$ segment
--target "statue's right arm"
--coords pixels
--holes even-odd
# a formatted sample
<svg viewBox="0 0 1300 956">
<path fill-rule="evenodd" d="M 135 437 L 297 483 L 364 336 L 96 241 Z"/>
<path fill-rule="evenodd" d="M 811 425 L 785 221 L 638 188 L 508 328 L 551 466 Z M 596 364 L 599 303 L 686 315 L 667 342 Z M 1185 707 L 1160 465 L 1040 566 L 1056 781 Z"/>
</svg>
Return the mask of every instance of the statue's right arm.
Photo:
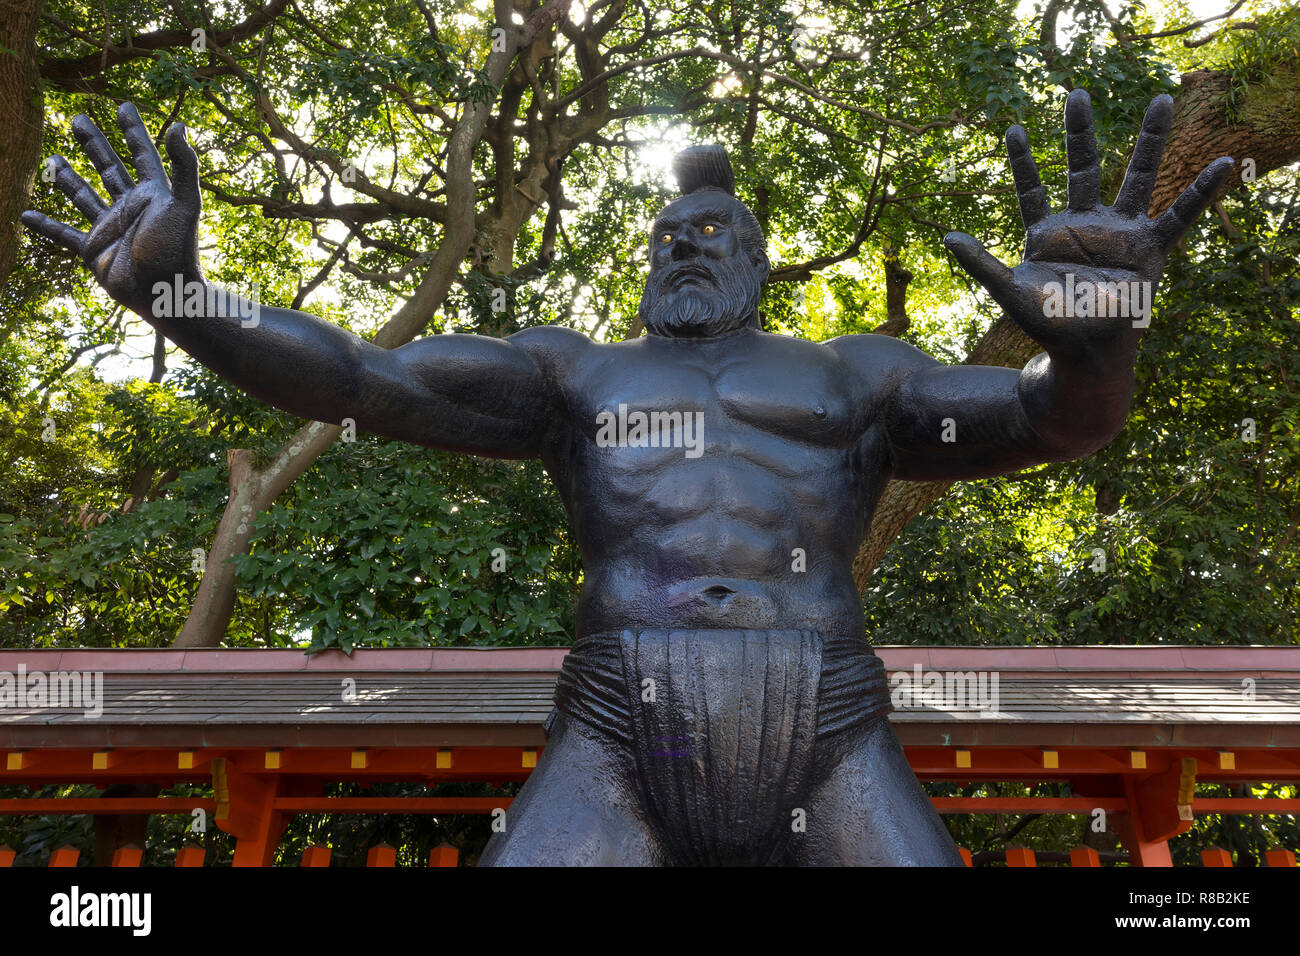
<svg viewBox="0 0 1300 956">
<path fill-rule="evenodd" d="M 557 424 L 556 391 L 528 351 L 513 341 L 466 334 L 434 335 L 391 350 L 378 347 L 329 322 L 299 311 L 261 306 L 257 327 L 243 328 L 239 318 L 211 317 L 161 320 L 145 316 L 170 339 L 209 368 L 253 396 L 300 417 L 336 424 L 352 419 L 360 430 L 443 449 L 501 458 L 531 458 L 541 454 L 548 432 Z"/>
<path fill-rule="evenodd" d="M 101 177 L 112 201 L 109 205 L 60 156 L 50 157 L 56 184 L 94 226 L 87 234 L 32 210 L 21 215 L 26 226 L 78 253 L 110 296 L 137 313 L 202 364 L 255 397 L 298 416 L 336 424 L 351 418 L 360 429 L 433 447 L 497 457 L 536 457 L 556 422 L 558 395 L 554 366 L 589 340 L 562 330 L 532 330 L 513 341 L 466 335 L 437 335 L 388 351 L 310 314 L 233 299 L 203 279 L 198 259 L 197 230 L 201 207 L 197 158 L 179 123 L 167 130 L 166 145 L 174 176 L 171 181 L 134 105 L 124 102 L 117 114 L 136 169 L 136 182 L 100 130 L 86 116 L 75 116 L 72 130 Z"/>
</svg>

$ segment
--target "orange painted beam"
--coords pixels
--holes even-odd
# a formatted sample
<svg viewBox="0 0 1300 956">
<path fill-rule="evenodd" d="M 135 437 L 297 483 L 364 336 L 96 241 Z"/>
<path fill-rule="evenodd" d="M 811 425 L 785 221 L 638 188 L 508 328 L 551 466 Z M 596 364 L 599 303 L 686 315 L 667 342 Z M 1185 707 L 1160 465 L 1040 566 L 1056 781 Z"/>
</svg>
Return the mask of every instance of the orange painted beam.
<svg viewBox="0 0 1300 956">
<path fill-rule="evenodd" d="M 382 843 L 370 848 L 367 855 L 366 867 L 396 867 L 396 852 L 393 846 Z"/>
<path fill-rule="evenodd" d="M 16 851 L 7 845 L 0 845 L 0 868 L 7 868 L 12 867 L 16 857 Z"/>
<path fill-rule="evenodd" d="M 1192 800 L 1191 805 L 1193 812 L 1199 814 L 1243 814 L 1254 815 L 1293 814 L 1300 813 L 1300 799 L 1270 798 L 1204 798 Z"/>
<path fill-rule="evenodd" d="M 193 844 L 187 844 L 178 851 L 175 861 L 174 866 L 178 868 L 203 867 L 206 852 L 203 847 Z"/>
<path fill-rule="evenodd" d="M 216 802 L 212 799 L 181 797 L 150 798 L 12 798 L 0 799 L 0 815 L 90 814 L 96 815 L 147 814 L 189 814 L 194 808 L 201 808 L 211 812 L 215 810 Z"/>
<path fill-rule="evenodd" d="M 1266 851 L 1265 855 L 1267 867 L 1297 867 L 1297 861 L 1295 851 L 1283 848 L 1274 848 Z"/>
<path fill-rule="evenodd" d="M 49 867 L 76 867 L 79 857 L 79 850 L 71 846 L 66 845 L 52 851 L 48 864 Z"/>
<path fill-rule="evenodd" d="M 330 847 L 321 845 L 313 845 L 304 849 L 300 865 L 305 868 L 330 867 L 332 852 Z"/>
<path fill-rule="evenodd" d="M 454 847 L 444 843 L 430 850 L 429 867 L 456 867 L 458 863 L 458 850 Z"/>
<path fill-rule="evenodd" d="M 1036 858 L 1033 850 L 1022 846 L 1016 846 L 1006 848 L 1006 862 L 1008 867 L 1036 867 Z"/>
<path fill-rule="evenodd" d="M 1083 846 L 1070 849 L 1070 867 L 1098 868 L 1101 866 L 1098 851 L 1092 848 Z"/>
<path fill-rule="evenodd" d="M 1122 812 L 1128 809 L 1127 801 L 1123 798 L 1109 797 L 1105 798 L 1075 797 L 1064 798 L 1004 797 L 932 797 L 931 801 L 940 814 L 994 813 L 1044 813 L 1087 814 L 1099 808 L 1108 812 Z"/>
<path fill-rule="evenodd" d="M 1208 848 L 1201 851 L 1202 862 L 1204 867 L 1224 867 L 1229 868 L 1233 867 L 1233 861 L 1230 853 L 1222 848 Z"/>
<path fill-rule="evenodd" d="M 128 844 L 114 850 L 111 866 L 117 868 L 136 868 L 141 866 L 143 861 L 143 849 L 133 844 Z"/>
<path fill-rule="evenodd" d="M 963 860 L 965 866 L 969 868 L 973 866 L 973 862 L 971 853 L 966 847 L 958 847 L 959 854 Z"/>
<path fill-rule="evenodd" d="M 510 807 L 513 797 L 477 797 L 447 798 L 437 797 L 381 798 L 359 797 L 279 797 L 274 800 L 273 806 L 276 811 L 290 813 L 401 813 L 490 814 L 494 809 Z"/>
</svg>

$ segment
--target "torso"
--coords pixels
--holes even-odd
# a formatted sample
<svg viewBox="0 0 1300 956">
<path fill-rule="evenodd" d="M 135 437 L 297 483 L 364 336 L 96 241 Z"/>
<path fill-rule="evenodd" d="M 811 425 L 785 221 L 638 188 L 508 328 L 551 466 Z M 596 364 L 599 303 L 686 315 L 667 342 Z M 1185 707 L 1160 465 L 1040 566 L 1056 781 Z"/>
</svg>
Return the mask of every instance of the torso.
<svg viewBox="0 0 1300 956">
<path fill-rule="evenodd" d="M 585 564 L 585 581 L 578 607 L 578 634 L 651 627 L 809 629 L 836 636 L 862 636 L 862 605 L 851 572 L 853 558 L 888 471 L 888 457 L 870 389 L 830 348 L 790 337 L 745 331 L 707 341 L 649 337 L 615 345 L 589 345 L 564 355 L 553 372 L 567 426 L 557 429 L 544 461 L 570 511 Z M 696 458 L 683 447 L 600 447 L 601 411 L 618 417 L 621 404 L 631 412 L 703 413 L 703 432 Z"/>
</svg>

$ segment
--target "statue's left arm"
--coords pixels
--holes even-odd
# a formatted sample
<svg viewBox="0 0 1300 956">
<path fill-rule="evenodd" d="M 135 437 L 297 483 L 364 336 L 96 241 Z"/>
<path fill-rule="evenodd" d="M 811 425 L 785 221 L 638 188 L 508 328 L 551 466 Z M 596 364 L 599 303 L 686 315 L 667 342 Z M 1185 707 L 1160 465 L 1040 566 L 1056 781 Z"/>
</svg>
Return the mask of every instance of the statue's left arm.
<svg viewBox="0 0 1300 956">
<path fill-rule="evenodd" d="M 1142 330 L 1149 324 L 1152 299 L 1166 258 L 1173 245 L 1210 204 L 1235 164 L 1228 156 L 1211 163 L 1166 212 L 1154 219 L 1146 217 L 1173 111 L 1172 99 L 1160 95 L 1149 108 L 1126 175 L 1113 207 L 1099 206 L 1099 169 L 1089 97 L 1077 89 L 1067 99 L 1065 116 L 1069 187 L 1068 208 L 1051 215 L 1023 130 L 1016 125 L 1007 134 L 1008 150 L 1027 236 L 1024 262 L 1011 270 L 968 234 L 950 233 L 944 245 L 1017 324 L 1045 349 L 1020 371 L 998 367 L 942 365 L 908 344 L 878 336 L 850 336 L 827 343 L 860 375 L 870 376 L 874 421 L 884 426 L 896 479 L 934 480 L 988 477 L 1040 463 L 1080 458 L 1107 444 L 1124 425 L 1134 384 L 1133 365 Z"/>
</svg>

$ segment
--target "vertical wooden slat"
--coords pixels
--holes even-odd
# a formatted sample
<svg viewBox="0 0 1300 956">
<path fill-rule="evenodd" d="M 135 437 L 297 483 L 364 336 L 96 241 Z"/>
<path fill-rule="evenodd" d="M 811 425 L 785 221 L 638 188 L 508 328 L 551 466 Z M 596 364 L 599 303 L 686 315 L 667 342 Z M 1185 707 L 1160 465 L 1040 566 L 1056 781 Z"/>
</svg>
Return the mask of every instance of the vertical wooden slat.
<svg viewBox="0 0 1300 956">
<path fill-rule="evenodd" d="M 370 848 L 367 855 L 367 867 L 396 867 L 396 852 L 393 847 L 385 843 L 381 843 Z"/>
<path fill-rule="evenodd" d="M 51 854 L 48 865 L 50 867 L 76 867 L 79 857 L 79 850 L 71 846 L 64 846 L 54 850 Z"/>
<path fill-rule="evenodd" d="M 430 850 L 429 867 L 456 867 L 458 863 L 458 849 L 445 843 Z"/>
<path fill-rule="evenodd" d="M 1008 847 L 1006 851 L 1006 862 L 1008 867 L 1036 867 L 1036 860 L 1034 852 L 1030 849 L 1023 847 Z"/>
<path fill-rule="evenodd" d="M 203 867 L 206 852 L 203 847 L 193 844 L 187 844 L 178 851 L 175 861 L 175 867 Z"/>
<path fill-rule="evenodd" d="M 1209 848 L 1202 851 L 1201 855 L 1204 867 L 1226 867 L 1231 868 L 1233 864 L 1231 856 L 1229 852 L 1220 848 Z"/>
<path fill-rule="evenodd" d="M 134 844 L 128 844 L 115 849 L 112 859 L 111 867 L 136 868 L 142 866 L 143 854 L 143 849 Z"/>
<path fill-rule="evenodd" d="M 313 845 L 306 848 L 303 852 L 301 863 L 301 867 L 330 867 L 332 852 L 331 847 L 320 845 Z"/>
<path fill-rule="evenodd" d="M 1076 847 L 1070 850 L 1070 863 L 1071 867 L 1101 867 L 1099 854 L 1095 849 L 1088 847 Z"/>
</svg>

